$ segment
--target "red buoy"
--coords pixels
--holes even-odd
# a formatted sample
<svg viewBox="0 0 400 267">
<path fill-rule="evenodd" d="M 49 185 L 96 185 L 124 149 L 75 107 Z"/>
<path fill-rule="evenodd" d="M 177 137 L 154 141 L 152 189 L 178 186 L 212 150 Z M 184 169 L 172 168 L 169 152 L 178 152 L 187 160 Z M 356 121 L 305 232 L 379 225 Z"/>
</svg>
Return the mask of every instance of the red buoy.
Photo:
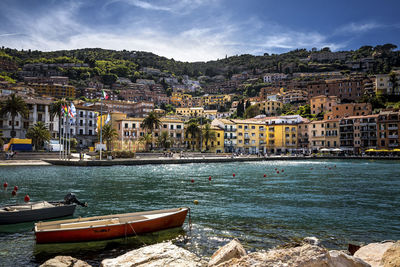
<svg viewBox="0 0 400 267">
<path fill-rule="evenodd" d="M 327 168 L 330 170 L 331 170 L 331 167 Z"/>
<path fill-rule="evenodd" d="M 284 172 L 283 168 L 281 171 L 282 172 Z"/>
<path fill-rule="evenodd" d="M 3 185 L 3 186 L 5 190 L 8 186 L 8 183 L 6 181 Z"/>
<path fill-rule="evenodd" d="M 17 193 L 14 189 L 12 192 L 12 196 L 16 196 Z"/>
<path fill-rule="evenodd" d="M 310 170 L 313 170 L 313 168 L 310 168 Z"/>
<path fill-rule="evenodd" d="M 29 195 L 25 195 L 24 200 L 25 202 L 29 202 L 30 200 L 30 199 Z"/>
<path fill-rule="evenodd" d="M 274 169 L 277 170 L 277 168 Z"/>
<path fill-rule="evenodd" d="M 279 174 L 279 171 L 277 171 L 277 174 Z"/>
<path fill-rule="evenodd" d="M 194 179 L 191 179 L 191 182 L 194 183 Z"/>
<path fill-rule="evenodd" d="M 210 175 L 208 179 L 210 182 L 212 178 Z"/>
<path fill-rule="evenodd" d="M 264 174 L 264 177 L 266 177 L 266 174 Z"/>
<path fill-rule="evenodd" d="M 14 186 L 14 190 L 17 191 L 18 191 L 18 186 Z"/>
<path fill-rule="evenodd" d="M 235 173 L 233 173 L 233 177 L 235 177 Z"/>
</svg>

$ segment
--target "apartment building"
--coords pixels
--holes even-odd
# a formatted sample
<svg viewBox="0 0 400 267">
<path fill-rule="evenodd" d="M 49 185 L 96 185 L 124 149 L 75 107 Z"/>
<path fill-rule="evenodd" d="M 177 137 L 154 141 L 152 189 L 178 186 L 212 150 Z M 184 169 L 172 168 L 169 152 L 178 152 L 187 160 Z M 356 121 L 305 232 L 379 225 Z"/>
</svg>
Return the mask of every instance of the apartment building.
<svg viewBox="0 0 400 267">
<path fill-rule="evenodd" d="M 224 119 L 214 119 L 211 124 L 213 126 L 223 130 L 223 144 L 224 150 L 222 150 L 226 153 L 234 153 L 237 145 L 237 126 L 232 120 Z"/>
<path fill-rule="evenodd" d="M 379 149 L 400 149 L 400 137 L 399 133 L 400 123 L 400 112 L 388 111 L 384 111 L 386 112 L 381 112 L 378 116 L 378 141 L 377 145 Z"/>
<path fill-rule="evenodd" d="M 268 116 L 274 116 L 279 115 L 278 112 L 282 109 L 283 105 L 283 103 L 279 101 L 276 101 L 271 100 L 267 101 L 264 101 L 256 103 L 258 105 L 260 112 L 260 113 L 264 114 Z"/>
<path fill-rule="evenodd" d="M 357 100 L 363 96 L 364 92 L 364 83 L 363 78 L 351 78 L 347 79 L 342 79 L 322 80 L 311 82 L 307 85 L 307 90 L 309 98 L 322 95 L 329 96 L 337 96 L 341 100 L 349 100 L 353 101 Z"/>
<path fill-rule="evenodd" d="M 179 115 L 187 117 L 203 117 L 204 115 L 204 111 L 205 111 L 203 107 L 194 107 L 190 108 L 176 108 L 176 114 Z"/>
<path fill-rule="evenodd" d="M 319 95 L 321 96 L 316 96 L 311 98 L 310 101 L 311 114 L 318 114 L 322 112 L 332 112 L 333 107 L 340 103 L 340 99 L 336 96 L 332 95 L 331 96 Z"/>
<path fill-rule="evenodd" d="M 208 106 L 213 105 L 217 106 L 221 106 L 231 101 L 231 96 L 229 95 L 205 95 L 201 98 L 203 98 L 203 105 Z"/>
<path fill-rule="evenodd" d="M 262 153 L 266 153 L 266 126 L 265 122 L 252 120 L 231 120 L 236 124 L 237 128 L 237 139 L 236 152 L 243 153 L 255 154 Z"/>
<path fill-rule="evenodd" d="M 22 117 L 18 114 L 15 118 L 14 124 L 15 138 L 26 138 L 26 134 L 29 128 L 33 127 L 39 121 L 44 123 L 48 128 L 53 138 L 58 137 L 58 117 L 50 117 L 50 106 L 53 101 L 51 100 L 35 97 L 30 97 L 21 95 L 21 96 L 28 106 L 29 114 L 27 118 Z M 10 113 L 1 118 L 0 119 L 0 130 L 4 138 L 11 138 L 12 124 Z M 1 102 L 6 101 L 7 97 L 2 97 L 0 100 Z"/>
<path fill-rule="evenodd" d="M 271 83 L 280 80 L 286 79 L 287 77 L 287 75 L 282 73 L 268 73 L 263 75 L 263 82 L 266 83 Z"/>
<path fill-rule="evenodd" d="M 325 114 L 324 115 L 324 119 L 326 120 L 331 119 L 335 119 L 352 116 L 356 116 L 371 115 L 372 113 L 372 105 L 369 103 L 346 103 L 344 104 L 334 104 L 332 107 L 330 113 L 329 111 Z"/>
<path fill-rule="evenodd" d="M 309 145 L 311 152 L 317 152 L 323 148 L 339 148 L 340 144 L 340 137 L 339 133 L 340 129 L 340 122 L 337 118 L 337 120 L 332 120 L 314 121 L 310 122 L 308 131 L 309 141 L 310 145 Z"/>
<path fill-rule="evenodd" d="M 44 84 L 33 83 L 29 84 L 29 86 L 35 89 L 35 93 L 39 95 L 44 95 L 53 97 L 61 99 L 62 98 L 76 98 L 76 96 L 75 87 L 70 85 L 56 84 Z"/>
<path fill-rule="evenodd" d="M 76 138 L 79 148 L 83 148 L 92 147 L 98 139 L 96 130 L 97 124 L 97 114 L 93 107 L 88 107 L 77 105 L 76 108 L 76 116 L 73 120 L 73 124 L 69 126 L 70 132 L 73 138 Z M 62 119 L 62 125 L 64 125 L 65 116 Z M 61 128 L 61 134 L 65 133 L 64 132 L 64 128 Z"/>
<path fill-rule="evenodd" d="M 397 85 L 394 89 L 392 84 L 390 75 L 388 74 L 377 74 L 375 78 L 375 83 L 374 81 L 375 89 L 375 93 L 378 95 L 400 95 L 400 86 Z M 395 76 L 398 82 L 399 80 L 400 82 L 400 71 L 397 71 Z"/>
</svg>

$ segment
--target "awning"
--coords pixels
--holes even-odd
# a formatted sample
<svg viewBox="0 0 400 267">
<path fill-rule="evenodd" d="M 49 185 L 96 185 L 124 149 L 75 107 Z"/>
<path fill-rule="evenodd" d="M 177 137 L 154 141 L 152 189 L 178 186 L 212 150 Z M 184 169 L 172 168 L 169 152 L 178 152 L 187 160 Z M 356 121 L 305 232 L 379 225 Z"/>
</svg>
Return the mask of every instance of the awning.
<svg viewBox="0 0 400 267">
<path fill-rule="evenodd" d="M 319 150 L 322 152 L 330 152 L 331 150 L 327 148 L 323 148 Z"/>
<path fill-rule="evenodd" d="M 339 148 L 335 148 L 331 150 L 334 152 L 342 152 L 343 150 Z"/>
</svg>

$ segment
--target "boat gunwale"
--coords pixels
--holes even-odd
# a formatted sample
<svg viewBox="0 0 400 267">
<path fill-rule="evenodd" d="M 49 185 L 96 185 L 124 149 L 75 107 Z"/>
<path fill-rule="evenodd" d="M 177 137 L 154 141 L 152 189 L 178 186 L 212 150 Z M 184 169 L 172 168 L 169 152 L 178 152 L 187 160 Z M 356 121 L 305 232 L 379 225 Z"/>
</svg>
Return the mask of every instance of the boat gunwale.
<svg viewBox="0 0 400 267">
<path fill-rule="evenodd" d="M 35 223 L 34 230 L 35 234 L 38 233 L 43 233 L 63 231 L 72 231 L 88 229 L 93 229 L 105 227 L 118 226 L 127 224 L 131 225 L 134 223 L 144 222 L 147 221 L 156 220 L 164 217 L 171 216 L 175 215 L 189 209 L 188 207 L 181 207 L 181 208 L 161 210 L 149 211 L 150 212 L 163 211 L 174 210 L 173 212 L 165 216 L 161 216 L 156 218 L 149 218 L 141 219 L 134 221 L 129 221 L 121 223 L 122 222 L 111 224 L 106 224 L 93 226 L 89 225 L 84 227 L 68 228 L 62 228 L 54 229 L 56 228 L 38 230 L 38 227 L 41 222 Z M 101 216 L 96 216 L 92 217 L 85 218 L 87 219 L 91 219 L 92 220 L 75 221 L 78 222 L 86 222 L 95 221 L 97 220 L 92 218 L 94 218 L 103 217 Z M 48 224 L 44 226 L 58 225 L 62 225 L 61 221 L 52 221 L 47 223 L 54 223 L 52 224 Z M 113 216 L 108 218 L 102 218 L 105 219 L 116 219 L 120 217 L 116 216 L 117 215 L 125 215 L 123 214 L 117 214 L 113 215 L 105 215 L 108 216 Z M 129 214 L 137 214 L 135 213 L 126 213 Z M 74 223 L 74 221 L 70 222 L 68 223 Z M 143 213 L 141 212 L 136 212 L 139 213 Z M 131 217 L 129 216 L 124 216 L 127 217 Z M 64 221 L 68 221 L 70 220 L 66 220 Z M 76 219 L 71 219 L 74 220 Z M 101 220 L 100 218 L 99 221 Z M 56 223 L 53 222 L 58 222 Z"/>
</svg>

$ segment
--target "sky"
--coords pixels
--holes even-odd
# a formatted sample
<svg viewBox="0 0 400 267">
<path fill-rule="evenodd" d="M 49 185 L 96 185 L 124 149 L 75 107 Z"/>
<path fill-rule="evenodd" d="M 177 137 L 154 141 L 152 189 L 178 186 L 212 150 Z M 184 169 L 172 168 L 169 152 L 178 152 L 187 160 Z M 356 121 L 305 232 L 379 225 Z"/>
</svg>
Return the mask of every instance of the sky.
<svg viewBox="0 0 400 267">
<path fill-rule="evenodd" d="M 332 51 L 354 50 L 364 45 L 374 45 L 390 43 L 400 46 L 400 1 L 396 0 L 278 0 L 90 0 L 0 0 L 0 46 L 26 50 L 28 49 L 46 51 L 65 50 L 81 48 L 103 48 L 108 49 L 151 52 L 164 57 L 187 62 L 216 60 L 228 56 L 246 54 L 261 55 L 265 53 L 278 54 L 292 50 L 330 47 Z"/>
</svg>

